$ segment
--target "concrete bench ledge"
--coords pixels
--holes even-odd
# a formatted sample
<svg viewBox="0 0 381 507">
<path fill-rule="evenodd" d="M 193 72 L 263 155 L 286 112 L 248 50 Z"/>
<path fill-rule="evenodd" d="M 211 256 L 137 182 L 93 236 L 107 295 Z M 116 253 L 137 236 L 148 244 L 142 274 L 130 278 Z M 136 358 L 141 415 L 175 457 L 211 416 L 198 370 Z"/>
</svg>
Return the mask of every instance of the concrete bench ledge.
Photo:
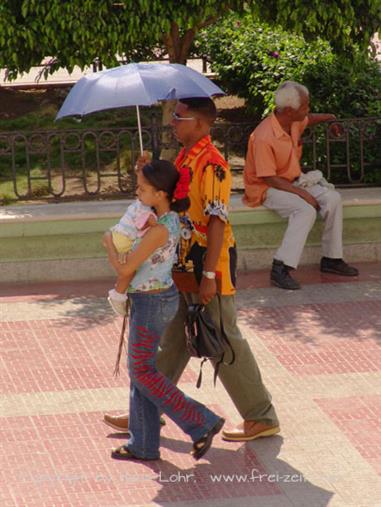
<svg viewBox="0 0 381 507">
<path fill-rule="evenodd" d="M 48 221 L 104 219 L 111 218 L 117 218 L 121 216 L 128 205 L 133 200 L 127 199 L 125 200 L 72 202 L 41 204 L 24 204 L 2 207 L 0 209 L 0 223 L 16 223 Z M 363 188 L 337 189 L 342 196 L 344 208 L 352 206 L 381 206 L 381 188 Z M 264 213 L 275 218 L 277 215 L 262 206 L 255 208 L 250 208 L 243 205 L 241 195 L 233 195 L 230 204 L 230 213 L 241 212 L 252 214 L 259 213 L 263 215 Z"/>
<path fill-rule="evenodd" d="M 27 282 L 65 280 L 97 279 L 112 276 L 113 273 L 106 260 L 104 250 L 101 245 L 102 233 L 118 221 L 131 200 L 127 200 L 73 202 L 42 204 L 38 203 L 14 205 L 0 208 L 0 282 Z M 250 270 L 268 267 L 276 250 L 282 239 L 287 223 L 275 213 L 263 207 L 249 208 L 242 204 L 241 195 L 234 195 L 231 200 L 230 217 L 238 247 L 239 270 Z M 381 188 L 341 189 L 344 207 L 344 255 L 347 261 L 381 261 Z M 317 263 L 321 255 L 320 242 L 322 227 L 322 220 L 317 220 L 309 235 L 301 262 L 301 264 Z"/>
</svg>

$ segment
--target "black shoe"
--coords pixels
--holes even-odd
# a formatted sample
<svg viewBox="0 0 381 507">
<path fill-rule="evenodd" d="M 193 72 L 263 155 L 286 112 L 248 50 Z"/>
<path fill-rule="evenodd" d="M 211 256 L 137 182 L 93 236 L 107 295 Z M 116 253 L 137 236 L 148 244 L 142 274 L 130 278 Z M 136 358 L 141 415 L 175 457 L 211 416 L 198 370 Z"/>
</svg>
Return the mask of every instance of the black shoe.
<svg viewBox="0 0 381 507">
<path fill-rule="evenodd" d="M 274 259 L 273 261 L 271 273 L 271 282 L 278 287 L 289 290 L 296 290 L 301 288 L 299 283 L 290 276 L 289 272 L 290 268 L 281 261 Z"/>
<path fill-rule="evenodd" d="M 225 423 L 225 419 L 221 418 L 217 421 L 214 427 L 209 430 L 203 437 L 196 441 L 193 445 L 193 449 L 192 453 L 191 453 L 195 460 L 198 460 L 210 449 L 214 436 L 219 433 Z"/>
<path fill-rule="evenodd" d="M 345 276 L 356 276 L 360 273 L 357 268 L 350 266 L 342 259 L 338 259 L 325 257 L 322 257 L 320 264 L 320 272 L 332 273 Z"/>
</svg>

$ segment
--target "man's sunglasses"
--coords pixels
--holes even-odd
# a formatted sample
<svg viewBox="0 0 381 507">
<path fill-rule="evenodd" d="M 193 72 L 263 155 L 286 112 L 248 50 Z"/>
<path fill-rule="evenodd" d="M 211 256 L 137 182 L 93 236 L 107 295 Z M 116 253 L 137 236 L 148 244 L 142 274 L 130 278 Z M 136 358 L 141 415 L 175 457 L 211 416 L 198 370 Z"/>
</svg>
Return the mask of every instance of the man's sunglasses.
<svg viewBox="0 0 381 507">
<path fill-rule="evenodd" d="M 179 116 L 176 112 L 173 112 L 172 115 L 173 119 L 177 121 L 186 121 L 195 120 L 195 117 L 183 117 Z"/>
</svg>

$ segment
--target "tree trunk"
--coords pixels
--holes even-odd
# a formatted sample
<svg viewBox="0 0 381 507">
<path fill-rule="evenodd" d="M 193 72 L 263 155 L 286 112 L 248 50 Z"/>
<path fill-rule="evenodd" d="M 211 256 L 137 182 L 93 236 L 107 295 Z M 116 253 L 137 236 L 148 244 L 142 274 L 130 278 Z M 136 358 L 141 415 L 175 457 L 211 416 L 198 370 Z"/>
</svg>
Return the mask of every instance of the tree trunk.
<svg viewBox="0 0 381 507">
<path fill-rule="evenodd" d="M 169 131 L 163 130 L 161 141 L 163 147 L 160 154 L 160 158 L 173 162 L 176 157 L 177 153 L 177 148 L 169 146 L 173 139 L 173 137 Z M 171 100 L 169 101 L 164 101 L 162 105 L 162 126 L 165 127 L 169 125 L 172 118 L 172 114 L 175 109 L 176 104 L 177 100 Z"/>
<path fill-rule="evenodd" d="M 196 28 L 188 29 L 181 37 L 178 25 L 174 21 L 171 25 L 170 31 L 164 35 L 163 40 L 168 53 L 170 63 L 178 63 L 186 65 L 187 59 L 189 54 L 190 48 L 196 33 Z"/>
<path fill-rule="evenodd" d="M 172 23 L 171 26 L 170 32 L 166 34 L 163 39 L 168 53 L 170 63 L 178 63 L 186 65 L 187 59 L 191 45 L 193 41 L 196 31 L 195 29 L 187 30 L 181 38 L 179 28 L 176 23 Z M 177 153 L 177 149 L 169 146 L 172 140 L 173 142 L 173 136 L 169 133 L 163 130 L 162 139 L 163 148 L 161 152 L 160 158 L 172 161 L 175 159 Z M 163 127 L 167 126 L 171 123 L 172 115 L 176 105 L 176 100 L 172 101 L 164 101 L 162 108 L 162 123 Z"/>
</svg>

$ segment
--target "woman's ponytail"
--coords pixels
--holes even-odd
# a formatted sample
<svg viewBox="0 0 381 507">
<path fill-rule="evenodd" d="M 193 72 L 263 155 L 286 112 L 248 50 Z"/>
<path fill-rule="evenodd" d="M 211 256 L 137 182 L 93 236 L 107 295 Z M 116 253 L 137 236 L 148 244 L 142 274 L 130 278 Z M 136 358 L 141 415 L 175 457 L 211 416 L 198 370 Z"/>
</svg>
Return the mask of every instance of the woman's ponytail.
<svg viewBox="0 0 381 507">
<path fill-rule="evenodd" d="M 158 190 L 161 190 L 167 193 L 171 211 L 182 212 L 187 210 L 190 206 L 190 200 L 188 196 L 191 179 L 190 168 L 184 167 L 178 171 L 173 164 L 165 160 L 153 160 L 142 168 L 143 175 L 152 186 Z"/>
</svg>

